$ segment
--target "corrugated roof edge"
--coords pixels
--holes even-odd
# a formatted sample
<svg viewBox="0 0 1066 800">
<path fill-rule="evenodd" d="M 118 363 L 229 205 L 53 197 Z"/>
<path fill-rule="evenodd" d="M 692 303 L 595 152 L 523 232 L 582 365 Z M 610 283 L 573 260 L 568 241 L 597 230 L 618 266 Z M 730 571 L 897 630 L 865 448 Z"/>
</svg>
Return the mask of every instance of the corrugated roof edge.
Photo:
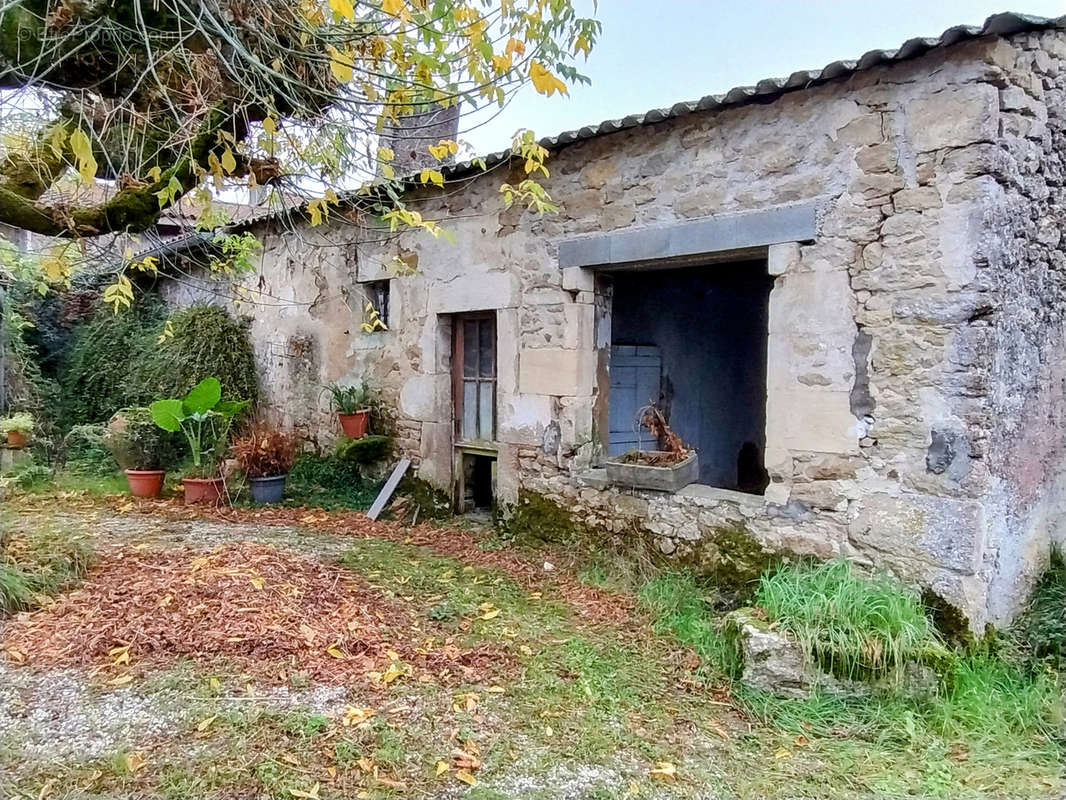
<svg viewBox="0 0 1066 800">
<path fill-rule="evenodd" d="M 1008 36 L 1024 32 L 1066 27 L 1066 15 L 1052 18 L 1008 12 L 989 16 L 982 26 L 959 25 L 949 28 L 936 38 L 918 37 L 907 40 L 897 49 L 877 49 L 869 51 L 856 60 L 840 60 L 831 62 L 819 70 L 800 70 L 785 78 L 766 78 L 750 86 L 735 87 L 722 94 L 708 95 L 694 101 L 677 103 L 667 108 L 652 109 L 643 113 L 605 121 L 540 139 L 540 144 L 552 152 L 568 145 L 632 128 L 661 122 L 699 112 L 717 110 L 758 100 L 764 102 L 784 94 L 842 78 L 880 65 L 901 62 L 921 56 L 932 50 L 987 36 Z M 447 178 L 457 179 L 482 170 L 472 159 L 456 163 L 443 170 Z M 294 209 L 284 209 L 253 216 L 233 226 L 238 229 L 289 213 Z M 510 150 L 502 150 L 482 157 L 487 168 L 511 158 Z"/>
</svg>

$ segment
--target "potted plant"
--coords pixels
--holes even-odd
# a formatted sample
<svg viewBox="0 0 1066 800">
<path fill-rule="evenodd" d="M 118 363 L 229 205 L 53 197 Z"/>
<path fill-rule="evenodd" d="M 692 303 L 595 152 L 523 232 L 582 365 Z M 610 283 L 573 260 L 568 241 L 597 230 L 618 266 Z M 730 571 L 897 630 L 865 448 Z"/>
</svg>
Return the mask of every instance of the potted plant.
<svg viewBox="0 0 1066 800">
<path fill-rule="evenodd" d="M 675 492 L 698 479 L 699 467 L 697 454 L 672 431 L 660 409 L 654 405 L 648 405 L 638 411 L 638 424 L 646 428 L 656 441 L 659 449 L 651 451 L 633 450 L 607 460 L 605 466 L 608 479 L 613 483 L 624 486 L 670 492 Z"/>
<path fill-rule="evenodd" d="M 189 447 L 192 459 L 192 469 L 182 480 L 186 503 L 216 502 L 222 498 L 225 480 L 218 474 L 218 463 L 225 452 L 228 432 L 232 419 L 248 405 L 247 401 L 222 401 L 221 386 L 218 378 L 208 377 L 195 386 L 183 399 L 164 399 L 153 402 L 148 408 L 157 427 L 170 432 L 181 431 Z"/>
<path fill-rule="evenodd" d="M 11 448 L 20 449 L 26 446 L 29 435 L 34 429 L 35 423 L 32 415 L 26 412 L 18 412 L 0 421 L 0 431 L 6 435 L 6 442 Z"/>
<path fill-rule="evenodd" d="M 260 423 L 251 427 L 246 434 L 236 439 L 231 448 L 234 457 L 249 480 L 252 499 L 258 503 L 276 503 L 282 501 L 287 475 L 294 462 L 296 454 L 296 441 L 294 435 Z"/>
<path fill-rule="evenodd" d="M 157 426 L 149 409 L 144 407 L 122 409 L 116 413 L 109 422 L 105 442 L 119 466 L 125 471 L 131 494 L 137 497 L 151 498 L 159 496 L 163 486 L 166 467 L 178 459 L 178 450 L 173 435 Z"/>
<path fill-rule="evenodd" d="M 370 406 L 372 402 L 374 393 L 367 380 L 363 379 L 359 383 L 348 386 L 335 383 L 327 387 L 332 397 L 333 407 L 337 412 L 344 435 L 353 439 L 358 439 L 366 435 L 368 429 L 370 417 Z"/>
</svg>

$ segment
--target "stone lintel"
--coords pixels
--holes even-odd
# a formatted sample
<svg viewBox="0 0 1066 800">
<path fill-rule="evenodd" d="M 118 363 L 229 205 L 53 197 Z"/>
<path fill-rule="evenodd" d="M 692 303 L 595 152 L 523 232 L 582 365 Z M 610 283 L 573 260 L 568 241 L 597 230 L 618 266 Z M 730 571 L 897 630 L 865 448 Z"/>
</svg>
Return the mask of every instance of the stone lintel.
<svg viewBox="0 0 1066 800">
<path fill-rule="evenodd" d="M 731 251 L 742 251 L 788 242 L 811 242 L 816 235 L 819 204 L 814 201 L 752 211 L 717 215 L 705 219 L 668 226 L 639 229 L 562 241 L 559 246 L 559 267 L 615 268 L 670 259 L 683 259 Z"/>
</svg>

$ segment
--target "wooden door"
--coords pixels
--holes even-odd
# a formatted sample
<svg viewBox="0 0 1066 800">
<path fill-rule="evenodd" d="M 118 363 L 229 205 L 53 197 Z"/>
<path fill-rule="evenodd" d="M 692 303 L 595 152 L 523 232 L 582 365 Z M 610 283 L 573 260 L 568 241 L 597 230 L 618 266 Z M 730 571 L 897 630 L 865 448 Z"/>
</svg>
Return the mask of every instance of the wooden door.
<svg viewBox="0 0 1066 800">
<path fill-rule="evenodd" d="M 609 411 L 609 431 L 608 454 L 614 456 L 634 449 L 655 450 L 658 444 L 646 431 L 640 428 L 637 414 L 642 407 L 660 400 L 662 363 L 660 350 L 657 346 L 618 345 L 611 347 Z"/>
</svg>

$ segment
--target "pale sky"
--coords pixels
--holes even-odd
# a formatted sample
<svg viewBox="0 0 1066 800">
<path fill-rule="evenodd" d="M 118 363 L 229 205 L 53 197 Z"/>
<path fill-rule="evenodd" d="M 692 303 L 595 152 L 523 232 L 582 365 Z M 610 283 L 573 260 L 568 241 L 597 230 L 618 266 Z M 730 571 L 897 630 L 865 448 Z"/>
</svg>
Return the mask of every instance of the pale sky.
<svg viewBox="0 0 1066 800">
<path fill-rule="evenodd" d="M 882 0 L 641 0 L 600 0 L 597 16 L 603 23 L 602 38 L 581 70 L 591 78 L 592 85 L 572 89 L 570 98 L 543 98 L 527 86 L 497 118 L 461 135 L 481 154 L 507 147 L 515 129 L 529 127 L 540 137 L 724 91 L 739 85 L 751 85 L 763 78 L 784 76 L 801 69 L 818 69 L 837 59 L 854 59 L 874 48 L 893 48 L 916 36 L 938 37 L 946 28 L 961 24 L 980 24 L 990 15 L 1004 10 L 1050 17 L 1066 14 L 1066 0 L 1003 0 Z"/>
</svg>

